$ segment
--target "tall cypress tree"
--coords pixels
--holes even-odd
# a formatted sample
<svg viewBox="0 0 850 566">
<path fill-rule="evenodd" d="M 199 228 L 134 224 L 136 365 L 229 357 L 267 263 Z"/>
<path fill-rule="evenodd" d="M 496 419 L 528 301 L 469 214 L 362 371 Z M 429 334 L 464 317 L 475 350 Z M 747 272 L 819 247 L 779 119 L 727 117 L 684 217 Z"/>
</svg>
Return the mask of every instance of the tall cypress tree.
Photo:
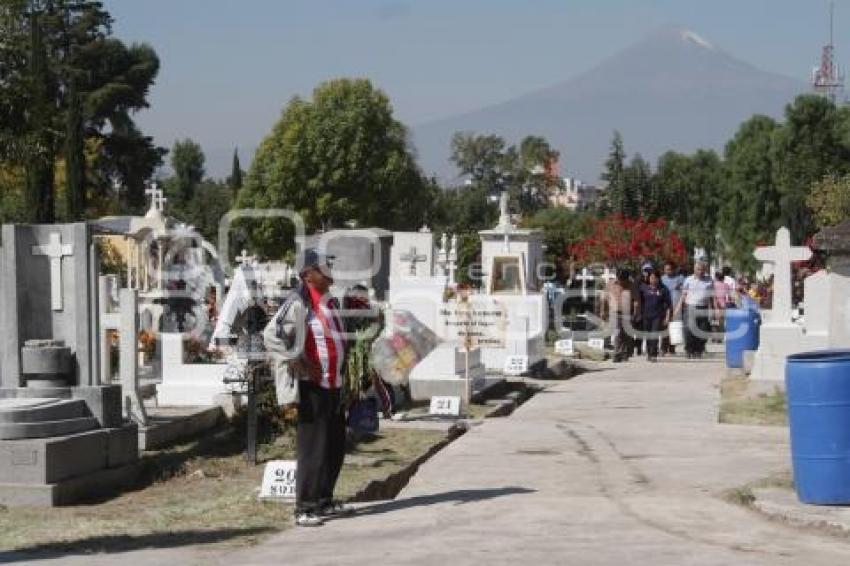
<svg viewBox="0 0 850 566">
<path fill-rule="evenodd" d="M 31 141 L 27 153 L 26 168 L 27 178 L 26 203 L 28 221 L 40 223 L 52 223 L 55 219 L 54 194 L 54 162 L 55 152 L 50 125 L 52 116 L 50 107 L 51 93 L 51 82 L 40 13 L 34 11 L 30 16 L 30 62 L 29 66 L 30 122 Z"/>
<path fill-rule="evenodd" d="M 84 220 L 86 203 L 85 170 L 85 155 L 82 108 L 80 97 L 75 81 L 72 81 L 68 96 L 68 112 L 66 116 L 66 134 L 65 155 L 67 184 L 66 189 L 66 195 L 67 215 L 69 220 Z"/>
<path fill-rule="evenodd" d="M 235 198 L 242 187 L 243 181 L 243 175 L 238 154 L 238 149 L 234 149 L 234 153 L 232 167 L 232 172 L 229 181 Z"/>
<path fill-rule="evenodd" d="M 629 216 L 631 206 L 627 197 L 627 185 L 625 175 L 625 161 L 626 157 L 622 137 L 619 131 L 615 131 L 610 150 L 609 157 L 605 165 L 606 169 L 602 176 L 603 180 L 607 181 L 606 197 L 611 211 L 622 215 Z"/>
</svg>

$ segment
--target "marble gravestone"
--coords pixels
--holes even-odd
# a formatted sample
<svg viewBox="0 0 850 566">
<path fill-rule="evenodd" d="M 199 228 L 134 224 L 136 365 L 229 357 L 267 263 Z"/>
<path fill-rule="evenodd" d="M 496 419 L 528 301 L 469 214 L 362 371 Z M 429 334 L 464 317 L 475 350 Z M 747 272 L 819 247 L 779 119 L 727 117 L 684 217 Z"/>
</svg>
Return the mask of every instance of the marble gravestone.
<svg viewBox="0 0 850 566">
<path fill-rule="evenodd" d="M 3 225 L 0 252 L 0 319 L 3 325 L 0 343 L 0 503 L 54 505 L 98 494 L 131 480 L 138 453 L 138 435 L 136 425 L 123 423 L 120 385 L 101 385 L 99 366 L 98 260 L 88 224 Z"/>
<path fill-rule="evenodd" d="M 827 260 L 827 269 L 810 276 L 804 283 L 805 328 L 808 333 L 823 337 L 824 343 L 823 347 L 832 348 L 850 348 L 850 220 L 838 225 L 824 229 L 814 237 L 814 248 L 825 253 Z"/>
<path fill-rule="evenodd" d="M 310 247 L 318 249 L 332 258 L 332 274 L 334 278 L 333 295 L 342 296 L 348 288 L 360 284 L 373 291 L 377 300 L 385 300 L 389 286 L 390 264 L 390 247 L 392 243 L 392 233 L 378 228 L 367 229 L 341 229 L 313 235 L 297 242 L 299 251 Z"/>
<path fill-rule="evenodd" d="M 785 360 L 788 355 L 805 351 L 821 345 L 816 338 L 806 336 L 803 326 L 792 322 L 792 277 L 791 268 L 793 262 L 809 260 L 812 254 L 808 247 L 795 247 L 791 245 L 790 233 L 788 229 L 783 227 L 777 231 L 775 245 L 757 248 L 753 254 L 759 261 L 770 264 L 774 275 L 773 306 L 760 330 L 760 344 L 754 358 L 753 368 L 750 376 L 752 380 L 775 382 L 781 386 L 784 382 Z"/>
</svg>

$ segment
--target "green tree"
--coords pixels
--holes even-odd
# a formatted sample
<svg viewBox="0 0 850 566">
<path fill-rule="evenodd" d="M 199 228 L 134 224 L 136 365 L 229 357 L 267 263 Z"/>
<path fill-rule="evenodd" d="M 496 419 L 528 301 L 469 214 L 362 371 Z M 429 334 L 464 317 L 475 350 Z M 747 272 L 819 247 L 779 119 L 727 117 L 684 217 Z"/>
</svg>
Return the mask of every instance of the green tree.
<svg viewBox="0 0 850 566">
<path fill-rule="evenodd" d="M 170 161 L 174 175 L 171 181 L 171 187 L 173 196 L 183 203 L 188 203 L 192 201 L 197 187 L 204 179 L 205 171 L 204 167 L 205 161 L 205 156 L 200 145 L 189 138 L 176 141 L 172 147 Z"/>
<path fill-rule="evenodd" d="M 602 208 L 627 217 L 637 217 L 637 202 L 632 187 L 627 183 L 625 162 L 626 156 L 622 137 L 619 131 L 615 131 L 612 141 L 608 159 L 605 164 L 605 170 L 601 178 L 608 184 L 605 193 L 605 202 Z"/>
<path fill-rule="evenodd" d="M 559 276 L 562 280 L 565 275 L 565 261 L 567 257 L 569 247 L 586 237 L 590 233 L 592 218 L 588 213 L 572 211 L 565 208 L 556 207 L 540 210 L 525 223 L 525 227 L 542 230 L 546 250 L 546 259 L 558 266 Z"/>
<path fill-rule="evenodd" d="M 430 222 L 435 231 L 461 234 L 466 233 L 474 233 L 481 230 L 492 228 L 498 220 L 498 208 L 489 192 L 481 185 L 473 184 L 469 185 L 437 191 Z"/>
<path fill-rule="evenodd" d="M 771 236 L 781 224 L 780 196 L 774 181 L 774 164 L 771 156 L 773 139 L 780 126 L 775 120 L 766 116 L 756 115 L 743 123 L 725 148 L 724 187 L 719 205 L 719 227 L 725 246 L 725 254 L 736 267 L 750 272 L 758 266 L 752 254 L 757 242 L 770 240 Z"/>
<path fill-rule="evenodd" d="M 228 179 L 228 183 L 231 187 L 234 198 L 236 197 L 243 184 L 243 172 L 241 167 L 237 149 L 234 150 L 231 175 Z"/>
<path fill-rule="evenodd" d="M 349 220 L 361 226 L 382 226 L 390 229 L 418 227 L 427 219 L 430 205 L 434 197 L 431 186 L 421 175 L 408 144 L 406 128 L 395 119 L 388 97 L 365 79 L 339 79 L 323 83 L 314 90 L 312 100 L 293 98 L 286 107 L 280 119 L 258 149 L 238 198 L 239 208 L 281 208 L 294 210 L 302 215 L 308 229 L 340 227 Z M 286 251 L 282 246 L 291 233 L 280 220 L 252 224 L 250 236 L 255 249 L 272 258 Z"/>
<path fill-rule="evenodd" d="M 496 193 L 500 191 L 506 175 L 512 173 L 509 163 L 510 158 L 506 157 L 506 143 L 504 139 L 495 135 L 477 135 L 471 132 L 456 132 L 453 136 L 451 142 L 451 155 L 450 159 L 458 168 L 462 175 L 468 175 L 474 183 L 481 185 L 491 192 Z"/>
<path fill-rule="evenodd" d="M 111 36 L 112 18 L 99 1 L 83 0 L 5 0 L 0 6 L 0 30 L 3 34 L 0 49 L 0 160 L 12 165 L 23 165 L 27 168 L 28 210 L 32 219 L 49 222 L 53 218 L 54 182 L 53 169 L 62 156 L 72 173 L 68 178 L 71 183 L 70 199 L 62 204 L 71 206 L 70 217 L 78 216 L 77 208 L 85 201 L 85 186 L 110 186 L 112 178 L 118 178 L 126 189 L 125 194 L 128 205 L 142 205 L 144 178 L 128 178 L 125 174 L 148 175 L 161 163 L 163 152 L 137 131 L 131 113 L 147 106 L 147 95 L 160 66 L 154 50 L 145 45 L 127 46 Z M 101 140 L 102 157 L 97 160 L 99 171 L 86 171 L 86 161 L 80 159 L 81 151 L 91 139 Z M 125 163 L 144 153 L 153 160 L 150 167 L 127 167 Z"/>
<path fill-rule="evenodd" d="M 42 22 L 42 14 L 33 12 L 30 16 L 30 35 L 29 70 L 27 80 L 30 108 L 28 124 L 27 157 L 25 164 L 27 175 L 26 206 L 29 220 L 33 222 L 49 223 L 54 221 L 55 214 L 54 195 L 54 165 L 57 139 L 51 105 L 54 96 L 55 86 L 49 71 L 47 49 Z"/>
<path fill-rule="evenodd" d="M 656 218 L 660 204 L 655 200 L 656 195 L 653 191 L 651 165 L 637 152 L 630 161 L 624 172 L 626 188 L 626 216 L 633 218 L 641 217 Z"/>
<path fill-rule="evenodd" d="M 85 219 L 86 206 L 86 169 L 85 146 L 83 123 L 83 111 L 78 91 L 75 83 L 72 83 L 69 96 L 65 145 L 66 185 L 66 218 L 73 221 Z"/>
<path fill-rule="evenodd" d="M 503 138 L 495 135 L 480 135 L 469 132 L 456 132 L 451 141 L 451 158 L 462 176 L 468 176 L 471 183 L 482 188 L 490 195 L 495 197 L 503 191 L 508 191 L 512 206 L 525 215 L 530 215 L 548 205 L 548 199 L 560 181 L 554 173 L 553 165 L 557 163 L 559 155 L 544 137 L 528 136 L 522 139 L 519 146 L 508 145 Z"/>
<path fill-rule="evenodd" d="M 850 218 L 850 174 L 839 177 L 835 175 L 828 175 L 813 184 L 807 199 L 807 205 L 812 215 L 817 228 L 821 228 L 836 225 Z"/>
<path fill-rule="evenodd" d="M 845 140 L 841 116 L 833 103 L 824 97 L 813 95 L 801 95 L 785 108 L 785 125 L 775 132 L 772 147 L 774 177 L 780 197 L 781 223 L 789 228 L 795 241 L 802 241 L 814 231 L 814 223 L 805 202 L 810 186 L 825 175 L 834 174 L 841 175 L 849 170 L 850 156 Z"/>
<path fill-rule="evenodd" d="M 723 170 L 722 161 L 714 151 L 706 150 L 699 150 L 690 156 L 668 151 L 659 158 L 656 174 L 653 183 L 664 196 L 664 210 L 669 211 L 665 218 L 670 221 L 674 230 L 680 234 L 689 249 L 700 246 L 711 256 L 717 249 L 717 236 L 718 210 L 723 184 Z"/>
<path fill-rule="evenodd" d="M 519 158 L 519 169 L 513 176 L 518 179 L 521 189 L 519 197 L 522 213 L 532 214 L 548 205 L 550 197 L 557 188 L 561 181 L 557 176 L 554 165 L 558 162 L 560 155 L 558 151 L 554 150 L 545 138 L 538 136 L 527 136 L 521 141 L 518 152 Z"/>
</svg>

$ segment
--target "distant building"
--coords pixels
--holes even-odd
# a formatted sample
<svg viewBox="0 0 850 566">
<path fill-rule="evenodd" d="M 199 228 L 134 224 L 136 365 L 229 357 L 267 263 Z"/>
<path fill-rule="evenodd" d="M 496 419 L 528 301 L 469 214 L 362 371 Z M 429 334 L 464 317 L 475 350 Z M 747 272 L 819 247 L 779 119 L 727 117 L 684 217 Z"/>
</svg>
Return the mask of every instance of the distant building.
<svg viewBox="0 0 850 566">
<path fill-rule="evenodd" d="M 593 207 L 596 203 L 602 191 L 599 187 L 585 184 L 577 179 L 569 177 L 564 177 L 560 185 L 550 196 L 550 203 L 552 206 L 565 208 L 572 210 L 584 210 Z"/>
</svg>

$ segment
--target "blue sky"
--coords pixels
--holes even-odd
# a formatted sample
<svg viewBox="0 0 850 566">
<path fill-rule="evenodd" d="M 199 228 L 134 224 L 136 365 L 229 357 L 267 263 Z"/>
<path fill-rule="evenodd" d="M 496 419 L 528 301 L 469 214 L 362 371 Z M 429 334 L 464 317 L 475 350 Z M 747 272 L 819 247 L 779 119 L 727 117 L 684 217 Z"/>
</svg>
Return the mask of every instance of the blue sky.
<svg viewBox="0 0 850 566">
<path fill-rule="evenodd" d="M 399 119 L 413 125 L 495 103 L 568 79 L 668 23 L 688 27 L 730 53 L 767 70 L 807 80 L 828 34 L 828 2 L 824 0 L 105 0 L 115 20 L 114 33 L 123 40 L 151 43 L 162 60 L 161 72 L 151 97 L 151 108 L 136 116 L 143 129 L 161 145 L 170 146 L 176 138 L 190 137 L 200 142 L 209 156 L 211 173 L 220 174 L 234 145 L 247 154 L 267 134 L 288 99 L 297 94 L 306 95 L 322 80 L 342 76 L 366 76 L 389 94 Z M 836 1 L 836 41 L 839 60 L 850 62 L 850 0 Z"/>
</svg>

